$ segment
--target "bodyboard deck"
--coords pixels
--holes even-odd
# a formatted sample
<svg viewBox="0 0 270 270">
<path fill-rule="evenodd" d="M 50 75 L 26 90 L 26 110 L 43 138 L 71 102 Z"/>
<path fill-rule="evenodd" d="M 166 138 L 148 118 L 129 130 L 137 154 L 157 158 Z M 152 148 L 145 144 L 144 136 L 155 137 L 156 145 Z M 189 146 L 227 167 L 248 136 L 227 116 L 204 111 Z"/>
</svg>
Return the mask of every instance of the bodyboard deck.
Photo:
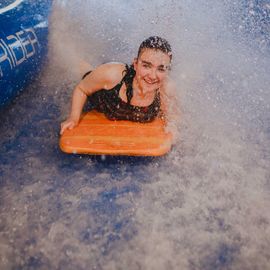
<svg viewBox="0 0 270 270">
<path fill-rule="evenodd" d="M 115 121 L 109 120 L 102 114 L 95 111 L 91 111 L 83 115 L 78 125 L 74 129 L 66 130 L 60 139 L 60 147 L 63 152 L 77 154 L 104 155 L 117 155 L 140 156 L 160 156 L 165 154 L 170 151 L 172 143 L 172 134 L 165 131 L 165 124 L 163 120 L 158 118 L 150 123 L 140 123 L 123 120 L 117 120 Z"/>
</svg>

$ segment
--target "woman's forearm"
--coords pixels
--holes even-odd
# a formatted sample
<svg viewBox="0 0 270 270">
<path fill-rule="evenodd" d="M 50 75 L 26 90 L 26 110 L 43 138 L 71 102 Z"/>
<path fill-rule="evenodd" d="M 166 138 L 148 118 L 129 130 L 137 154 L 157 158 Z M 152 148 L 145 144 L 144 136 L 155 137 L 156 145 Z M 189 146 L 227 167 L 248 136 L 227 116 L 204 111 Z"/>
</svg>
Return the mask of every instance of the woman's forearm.
<svg viewBox="0 0 270 270">
<path fill-rule="evenodd" d="M 74 91 L 73 93 L 72 102 L 70 117 L 72 119 L 77 122 L 80 118 L 82 110 L 87 98 L 87 95 L 77 86 Z"/>
</svg>

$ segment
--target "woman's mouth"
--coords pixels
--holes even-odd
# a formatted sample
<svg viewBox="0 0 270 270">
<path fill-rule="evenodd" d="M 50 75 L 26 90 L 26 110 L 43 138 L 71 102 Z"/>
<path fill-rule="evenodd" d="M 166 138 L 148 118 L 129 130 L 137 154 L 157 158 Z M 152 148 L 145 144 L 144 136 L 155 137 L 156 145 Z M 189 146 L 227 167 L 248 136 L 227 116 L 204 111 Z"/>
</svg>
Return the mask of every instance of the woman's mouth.
<svg viewBox="0 0 270 270">
<path fill-rule="evenodd" d="M 158 83 L 158 81 L 156 80 L 150 80 L 144 79 L 145 82 L 150 85 L 154 85 Z"/>
</svg>

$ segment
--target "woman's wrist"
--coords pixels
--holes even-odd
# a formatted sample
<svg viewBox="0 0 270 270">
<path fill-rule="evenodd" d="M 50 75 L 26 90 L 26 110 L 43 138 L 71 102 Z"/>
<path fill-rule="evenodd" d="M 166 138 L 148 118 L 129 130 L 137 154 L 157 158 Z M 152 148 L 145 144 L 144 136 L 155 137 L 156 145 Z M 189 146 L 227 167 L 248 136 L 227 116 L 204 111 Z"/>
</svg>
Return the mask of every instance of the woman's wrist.
<svg viewBox="0 0 270 270">
<path fill-rule="evenodd" d="M 77 124 L 79 122 L 80 116 L 70 115 L 69 118 L 69 120 L 73 121 Z"/>
</svg>

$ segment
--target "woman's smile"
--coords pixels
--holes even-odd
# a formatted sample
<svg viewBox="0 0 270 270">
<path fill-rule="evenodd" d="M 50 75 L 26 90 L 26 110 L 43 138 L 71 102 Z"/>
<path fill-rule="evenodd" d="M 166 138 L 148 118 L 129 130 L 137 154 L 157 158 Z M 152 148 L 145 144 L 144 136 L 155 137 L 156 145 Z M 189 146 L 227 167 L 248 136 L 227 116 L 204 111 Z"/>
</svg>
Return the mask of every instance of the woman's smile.
<svg viewBox="0 0 270 270">
<path fill-rule="evenodd" d="M 170 58 L 167 54 L 157 50 L 146 49 L 142 51 L 142 52 L 138 59 L 135 59 L 134 63 L 134 67 L 136 72 L 136 86 L 141 92 L 145 94 L 149 92 L 153 92 L 160 88 L 162 84 L 165 80 L 167 76 L 168 72 L 168 68 L 170 64 Z"/>
</svg>

